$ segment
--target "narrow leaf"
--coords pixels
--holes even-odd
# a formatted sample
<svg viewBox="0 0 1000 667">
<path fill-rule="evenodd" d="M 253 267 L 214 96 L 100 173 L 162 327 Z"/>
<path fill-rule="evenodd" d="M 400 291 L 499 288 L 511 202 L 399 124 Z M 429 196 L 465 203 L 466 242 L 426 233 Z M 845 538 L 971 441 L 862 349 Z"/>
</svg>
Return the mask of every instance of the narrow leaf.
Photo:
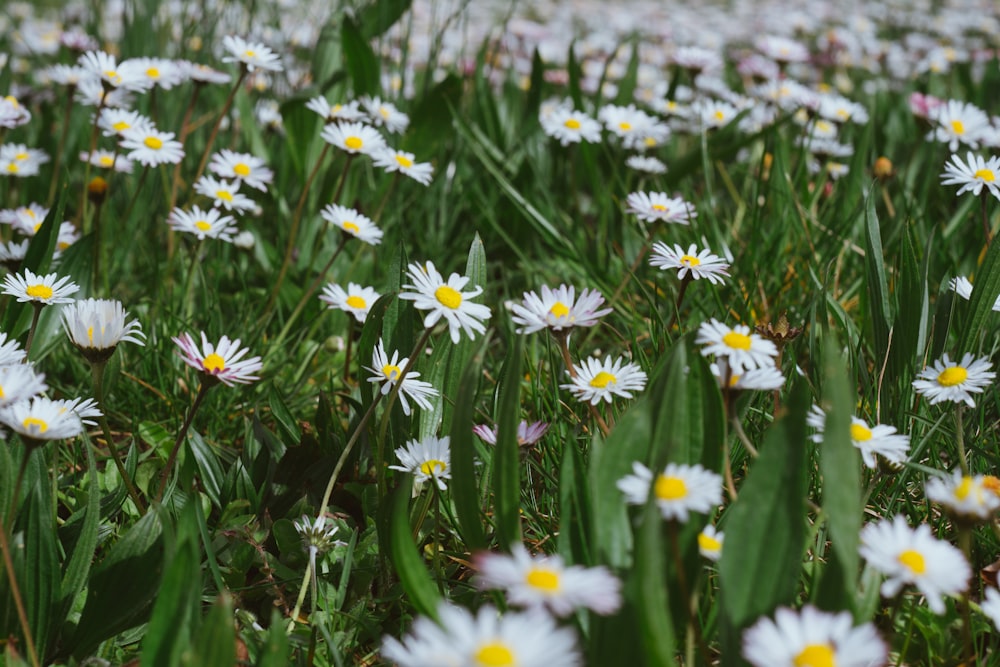
<svg viewBox="0 0 1000 667">
<path fill-rule="evenodd" d="M 402 483 L 395 491 L 391 500 L 390 555 L 404 591 L 416 609 L 421 613 L 437 619 L 437 605 L 440 599 L 440 595 L 421 558 L 411 532 L 409 517 L 409 504 L 412 488 L 412 475 L 404 475 Z M 434 493 L 433 489 L 425 489 L 424 493 Z"/>
<path fill-rule="evenodd" d="M 508 351 L 498 382 L 497 422 L 498 434 L 494 457 L 494 488 L 496 499 L 496 520 L 498 537 L 502 548 L 509 550 L 513 545 L 521 543 L 520 507 L 520 464 L 517 440 L 517 429 L 520 419 L 520 403 L 521 367 L 523 352 L 523 336 L 516 336 Z"/>
</svg>

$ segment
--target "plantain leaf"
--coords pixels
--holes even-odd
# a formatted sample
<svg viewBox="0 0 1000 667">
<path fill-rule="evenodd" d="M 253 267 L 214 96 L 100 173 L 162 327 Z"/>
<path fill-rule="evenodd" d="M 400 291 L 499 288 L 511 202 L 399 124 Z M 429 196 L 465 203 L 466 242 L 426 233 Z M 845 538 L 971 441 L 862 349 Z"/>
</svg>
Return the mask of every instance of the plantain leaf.
<svg viewBox="0 0 1000 667">
<path fill-rule="evenodd" d="M 437 605 L 440 600 L 440 594 L 421 559 L 412 535 L 409 517 L 409 505 L 413 480 L 412 475 L 402 475 L 403 481 L 394 492 L 391 500 L 390 539 L 390 556 L 404 590 L 407 596 L 419 612 L 436 619 L 437 615 Z M 427 488 L 426 493 L 436 492 Z"/>
<path fill-rule="evenodd" d="M 499 541 L 502 548 L 509 550 L 513 545 L 521 543 L 520 503 L 520 464 L 517 440 L 517 428 L 519 423 L 520 403 L 521 368 L 523 352 L 523 336 L 516 336 L 509 349 L 498 379 L 497 427 L 498 432 L 494 455 L 494 490 L 496 498 L 495 516 Z"/>
<path fill-rule="evenodd" d="M 352 19 L 344 15 L 341 31 L 341 42 L 345 64 L 353 85 L 355 95 L 378 95 L 380 85 L 379 62 L 369 42 Z"/>
<path fill-rule="evenodd" d="M 209 611 L 197 634 L 192 652 L 184 663 L 190 667 L 228 667 L 237 665 L 235 628 L 232 599 L 229 594 L 224 593 L 219 595 Z"/>
</svg>

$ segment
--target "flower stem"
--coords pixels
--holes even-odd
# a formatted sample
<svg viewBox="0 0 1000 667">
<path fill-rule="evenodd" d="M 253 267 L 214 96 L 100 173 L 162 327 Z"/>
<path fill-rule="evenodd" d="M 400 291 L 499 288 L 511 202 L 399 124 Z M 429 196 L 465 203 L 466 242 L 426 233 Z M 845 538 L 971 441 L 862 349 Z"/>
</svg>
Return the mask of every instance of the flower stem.
<svg viewBox="0 0 1000 667">
<path fill-rule="evenodd" d="M 32 301 L 33 311 L 33 315 L 25 345 L 25 353 L 26 357 L 29 357 L 37 326 L 41 312 L 45 305 L 44 303 L 36 301 Z"/>
<path fill-rule="evenodd" d="M 711 664 L 711 660 L 701 632 L 700 625 L 696 620 L 696 610 L 692 605 L 692 599 L 690 589 L 688 584 L 682 556 L 680 549 L 680 540 L 677 520 L 671 520 L 667 522 L 668 528 L 668 539 L 671 545 L 671 550 L 674 560 L 681 597 L 684 601 L 687 614 L 687 632 L 693 632 L 695 641 L 701 652 L 706 665 Z"/>
<path fill-rule="evenodd" d="M 959 604 L 962 617 L 962 637 L 966 658 L 965 664 L 970 665 L 978 664 L 972 636 L 971 603 L 970 594 L 967 590 L 960 599 Z M 967 562 L 972 563 L 972 528 L 968 525 L 960 525 L 958 529 L 958 544 L 966 558 Z"/>
<path fill-rule="evenodd" d="M 190 318 L 191 306 L 191 296 L 193 284 L 193 276 L 199 265 L 199 257 L 204 245 L 205 239 L 203 238 L 198 241 L 191 258 L 191 264 L 185 279 L 183 294 L 182 307 L 185 319 Z"/>
<path fill-rule="evenodd" d="M 223 119 L 226 115 L 231 107 L 238 91 L 247 74 L 248 70 L 245 66 L 241 66 L 240 75 L 230 92 L 211 130 L 206 146 L 195 175 L 191 182 L 197 182 L 203 173 Z"/>
<path fill-rule="evenodd" d="M 0 528 L 0 546 L 12 598 L 14 602 L 31 663 L 35 667 L 39 667 L 40 664 L 29 624 L 23 599 L 21 595 L 16 577 L 6 528 Z"/>
<path fill-rule="evenodd" d="M 678 292 L 673 313 L 670 321 L 666 328 L 666 332 L 670 332 L 678 321 L 679 317 L 679 311 L 681 306 L 688 286 L 693 280 L 691 273 L 689 271 L 681 281 Z"/>
<path fill-rule="evenodd" d="M 86 234 L 89 230 L 87 227 L 87 205 L 89 200 L 88 196 L 87 185 L 90 179 L 91 163 L 90 158 L 85 162 L 84 185 L 81 197 L 80 212 L 81 212 L 80 223 L 80 229 Z M 104 105 L 106 93 L 102 95 L 94 115 L 94 120 L 90 137 L 88 158 L 93 155 L 96 149 L 99 121 Z"/>
<path fill-rule="evenodd" d="M 991 245 L 992 239 L 991 230 L 988 217 L 987 206 L 989 195 L 988 189 L 984 191 L 980 197 L 981 203 L 981 217 L 984 235 L 987 246 Z"/>
<path fill-rule="evenodd" d="M 969 476 L 969 470 L 964 443 L 964 424 L 963 415 L 964 405 L 958 404 L 955 411 L 956 433 L 956 441 L 958 453 L 959 464 L 964 476 Z"/>
<path fill-rule="evenodd" d="M 555 337 L 558 343 L 565 364 L 568 372 L 571 378 L 575 379 L 578 375 L 573 364 L 568 347 L 568 335 L 556 335 Z M 589 409 L 603 435 L 606 436 L 610 433 L 610 428 L 598 411 L 596 406 L 592 403 L 588 403 Z"/>
<path fill-rule="evenodd" d="M 127 472 L 116 445 L 110 428 L 105 409 L 103 377 L 107 361 L 91 363 L 95 399 L 102 413 L 98 420 L 105 438 L 111 456 L 132 500 L 140 514 L 145 514 L 146 507 L 133 481 Z"/>
<path fill-rule="evenodd" d="M 193 420 L 194 416 L 207 393 L 211 385 L 203 379 L 200 385 L 199 390 L 180 430 L 171 451 L 161 476 L 160 488 L 157 493 L 156 499 L 159 503 L 164 495 L 169 480 L 170 474 L 175 462 L 182 444 Z"/>
</svg>

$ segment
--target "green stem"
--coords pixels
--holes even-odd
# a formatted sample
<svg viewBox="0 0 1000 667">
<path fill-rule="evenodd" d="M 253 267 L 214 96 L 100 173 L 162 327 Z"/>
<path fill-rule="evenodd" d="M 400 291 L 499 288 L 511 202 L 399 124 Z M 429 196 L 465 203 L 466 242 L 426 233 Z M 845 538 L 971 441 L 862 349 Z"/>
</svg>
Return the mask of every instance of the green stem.
<svg viewBox="0 0 1000 667">
<path fill-rule="evenodd" d="M 33 315 L 25 345 L 25 353 L 26 357 L 29 357 L 41 311 L 45 305 L 44 303 L 36 301 L 32 301 L 33 311 Z"/>
<path fill-rule="evenodd" d="M 147 165 L 144 167 L 131 199 L 127 207 L 124 215 L 121 219 L 123 224 L 128 225 L 132 213 L 149 171 L 150 167 Z"/>
<path fill-rule="evenodd" d="M 286 634 L 291 634 L 301 611 L 309 585 L 311 577 L 313 562 L 311 558 L 305 571 L 299 593 L 297 597 L 296 604 L 294 608 L 286 630 Z"/>
<path fill-rule="evenodd" d="M 146 506 L 125 467 L 114 440 L 106 414 L 104 395 L 104 386 L 103 377 L 107 361 L 101 362 L 92 362 L 91 367 L 95 399 L 101 410 L 101 415 L 98 420 L 108 446 L 109 452 L 132 500 L 140 514 L 145 514 Z"/>
<path fill-rule="evenodd" d="M 203 378 L 200 385 L 199 390 L 180 430 L 175 441 L 161 476 L 160 486 L 156 498 L 157 502 L 161 501 L 164 495 L 169 479 L 171 471 L 174 465 L 181 446 L 196 413 L 211 386 L 215 382 L 210 382 Z"/>
<path fill-rule="evenodd" d="M 969 476 L 969 470 L 964 443 L 964 430 L 963 415 L 964 405 L 957 403 L 955 411 L 956 433 L 956 442 L 958 453 L 959 463 L 963 476 Z"/>
<path fill-rule="evenodd" d="M 348 233 L 343 233 L 341 242 L 327 263 L 306 291 L 305 291 L 280 332 L 270 345 L 272 349 L 278 349 L 307 303 L 321 283 L 325 280 L 325 276 L 338 256 L 344 249 L 350 237 Z"/>
<path fill-rule="evenodd" d="M 565 364 L 568 372 L 574 380 L 578 375 L 573 365 L 571 356 L 568 347 L 568 335 L 564 334 L 556 335 L 554 334 L 560 349 Z M 595 405 L 587 402 L 589 409 L 603 435 L 606 436 L 610 433 L 610 428 L 603 418 Z"/>
<path fill-rule="evenodd" d="M 991 245 L 992 239 L 991 230 L 988 217 L 987 208 L 988 199 L 990 195 L 988 191 L 984 191 L 980 197 L 981 203 L 981 217 L 984 235 L 987 246 Z"/>
<path fill-rule="evenodd" d="M 709 665 L 711 661 L 708 651 L 701 633 L 700 624 L 696 622 L 696 610 L 691 607 L 692 600 L 680 548 L 680 541 L 677 521 L 671 520 L 667 522 L 668 532 L 668 539 L 671 545 L 671 549 L 675 564 L 681 597 L 684 601 L 687 614 L 687 631 L 693 633 L 695 641 L 704 659 L 704 664 Z"/>
<path fill-rule="evenodd" d="M 240 75 L 230 92 L 211 130 L 206 146 L 195 175 L 191 182 L 195 183 L 203 174 L 223 119 L 228 112 L 240 87 L 248 72 L 246 66 L 241 66 Z"/>
<path fill-rule="evenodd" d="M 85 169 L 81 200 L 80 209 L 81 213 L 80 224 L 80 228 L 85 234 L 89 231 L 87 224 L 87 205 L 89 201 L 87 187 L 89 183 L 91 170 L 91 163 L 89 159 L 85 162 Z M 105 104 L 106 91 L 102 95 L 94 115 L 94 121 L 92 127 L 90 140 L 88 157 L 92 155 L 96 149 L 98 130 L 99 126 L 98 123 Z"/>
<path fill-rule="evenodd" d="M 11 594 L 14 602 L 31 663 L 35 667 L 39 667 L 40 663 L 34 643 L 23 600 L 16 577 L 6 528 L 1 528 L 0 533 L 0 546 Z"/>
<path fill-rule="evenodd" d="M 182 310 L 186 321 L 190 316 L 192 304 L 191 299 L 193 283 L 193 276 L 199 266 L 199 257 L 204 245 L 205 239 L 201 238 L 197 243 L 192 255 L 189 270 L 185 278 L 185 282 L 183 291 Z"/>
</svg>

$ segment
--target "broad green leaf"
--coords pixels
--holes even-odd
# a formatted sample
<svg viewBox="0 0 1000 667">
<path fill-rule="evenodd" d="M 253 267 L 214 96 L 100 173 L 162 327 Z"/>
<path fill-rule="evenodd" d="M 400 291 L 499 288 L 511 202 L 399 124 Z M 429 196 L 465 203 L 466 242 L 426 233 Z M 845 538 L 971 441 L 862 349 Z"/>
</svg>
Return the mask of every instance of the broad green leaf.
<svg viewBox="0 0 1000 667">
<path fill-rule="evenodd" d="M 35 645 L 39 656 L 45 655 L 60 593 L 61 583 L 57 538 L 53 507 L 50 494 L 52 488 L 45 462 L 44 448 L 32 448 L 26 455 L 30 457 L 25 476 L 25 486 L 28 490 L 24 514 L 22 518 L 24 529 L 24 552 L 23 569 L 19 577 L 22 581 L 22 595 Z"/>
<path fill-rule="evenodd" d="M 345 15 L 342 22 L 341 38 L 344 60 L 351 79 L 355 95 L 377 95 L 380 90 L 379 62 L 368 40 L 361 32 L 358 27 L 350 17 Z"/>
<path fill-rule="evenodd" d="M 359 15 L 359 25 L 365 37 L 370 40 L 383 34 L 397 22 L 410 8 L 413 0 L 374 0 L 361 8 Z"/>
<path fill-rule="evenodd" d="M 235 626 L 234 622 L 232 598 L 229 594 L 223 593 L 218 596 L 198 630 L 192 652 L 187 655 L 184 664 L 190 667 L 228 667 L 237 665 Z"/>
<path fill-rule="evenodd" d="M 409 505 L 413 479 L 411 474 L 402 475 L 402 484 L 393 492 L 391 500 L 390 556 L 403 588 L 408 598 L 419 612 L 436 619 L 437 615 L 437 605 L 440 599 L 440 595 L 421 558 L 411 532 L 409 516 Z M 423 493 L 435 493 L 433 489 L 427 488 Z"/>
<path fill-rule="evenodd" d="M 450 432 L 450 450 L 452 473 L 449 487 L 463 541 L 471 552 L 487 547 L 483 523 L 474 457 L 473 427 L 477 393 L 483 360 L 481 354 L 475 356 L 465 369 L 455 397 L 455 403 Z"/>
<path fill-rule="evenodd" d="M 666 555 L 670 551 L 662 536 L 663 519 L 652 495 L 643 510 L 636 536 L 635 566 L 633 573 L 638 614 L 642 642 L 650 664 L 669 665 L 674 664 L 674 649 L 676 641 L 669 603 L 672 596 L 666 581 Z"/>
<path fill-rule="evenodd" d="M 310 147 L 319 135 L 321 119 L 312 111 L 305 106 L 305 99 L 292 99 L 283 103 L 280 108 L 286 139 L 287 153 L 291 159 L 291 163 L 298 177 L 303 183 L 307 175 L 307 171 L 313 168 L 312 164 L 306 165 L 307 158 L 310 154 Z"/>
<path fill-rule="evenodd" d="M 719 564 L 721 600 L 723 665 L 740 665 L 740 637 L 744 629 L 757 618 L 771 612 L 778 604 L 792 604 L 801 572 L 805 533 L 805 502 L 807 487 L 806 463 L 807 457 L 805 418 L 809 402 L 809 391 L 800 383 L 792 389 L 787 405 L 788 412 L 776 421 L 768 430 L 758 459 L 754 462 L 740 490 L 739 497 L 727 513 L 725 546 Z"/>
<path fill-rule="evenodd" d="M 312 55 L 311 64 L 312 80 L 324 90 L 329 84 L 332 76 L 342 66 L 341 57 L 342 53 L 341 38 L 341 31 L 337 22 L 338 17 L 334 15 L 320 30 Z"/>
<path fill-rule="evenodd" d="M 523 336 L 515 336 L 501 370 L 498 382 L 498 399 L 496 413 L 498 433 L 494 454 L 493 477 L 496 507 L 495 517 L 499 542 L 504 549 L 508 550 L 514 545 L 521 543 L 520 503 L 520 464 L 517 440 L 517 429 L 520 419 L 520 402 L 521 368 L 523 353 Z"/>
<path fill-rule="evenodd" d="M 298 444 L 301 439 L 301 432 L 295 418 L 292 414 L 278 388 L 272 383 L 269 392 L 269 406 L 280 428 L 280 432 L 285 443 L 291 445 Z"/>
<path fill-rule="evenodd" d="M 197 431 L 191 430 L 188 435 L 187 442 L 198 470 L 201 487 L 216 507 L 222 507 L 221 488 L 225 478 L 218 456 Z"/>
<path fill-rule="evenodd" d="M 873 188 L 870 188 L 866 196 L 865 217 L 865 239 L 866 279 L 868 290 L 868 299 L 869 319 L 871 323 L 876 362 L 880 364 L 884 362 L 888 348 L 889 331 L 892 325 L 880 227 L 875 208 Z"/>
<path fill-rule="evenodd" d="M 67 614 L 76 596 L 84 588 L 90 570 L 98 540 L 98 531 L 100 523 L 100 508 L 101 496 L 97 474 L 96 463 L 89 438 L 84 437 L 84 448 L 86 452 L 88 464 L 87 481 L 87 502 L 80 531 L 73 546 L 70 559 L 65 568 L 61 588 L 61 595 L 63 610 L 62 617 Z"/>
<path fill-rule="evenodd" d="M 586 470 L 578 446 L 572 442 L 567 442 L 564 446 L 562 463 L 559 469 L 559 490 L 560 526 L 557 538 L 558 551 L 568 562 L 592 564 L 594 551 L 591 547 L 588 530 L 591 525 L 590 514 L 589 487 L 586 476 Z"/>
<path fill-rule="evenodd" d="M 289 660 L 289 645 L 285 630 L 286 621 L 276 609 L 272 611 L 270 624 L 265 645 L 257 663 L 258 667 L 287 667 L 291 664 Z"/>
</svg>

